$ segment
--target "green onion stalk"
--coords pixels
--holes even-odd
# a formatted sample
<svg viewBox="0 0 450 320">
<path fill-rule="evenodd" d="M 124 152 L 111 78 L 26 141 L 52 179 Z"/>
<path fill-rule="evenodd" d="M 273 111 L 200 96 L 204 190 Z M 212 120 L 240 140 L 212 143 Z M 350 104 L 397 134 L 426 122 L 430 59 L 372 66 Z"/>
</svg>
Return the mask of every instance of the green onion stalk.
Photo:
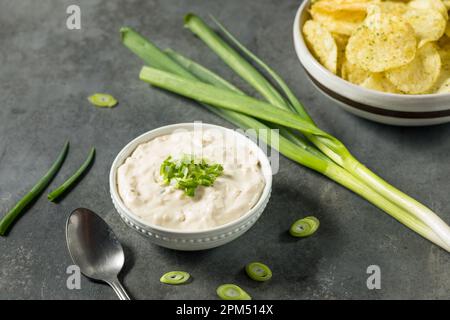
<svg viewBox="0 0 450 320">
<path fill-rule="evenodd" d="M 39 196 L 52 180 L 55 176 L 61 167 L 65 159 L 69 149 L 69 142 L 67 141 L 64 145 L 61 151 L 55 161 L 49 169 L 23 198 L 20 199 L 17 203 L 0 221 L 0 236 L 5 236 L 13 224 L 20 216 L 23 212 L 30 204 L 33 201 Z"/>
<path fill-rule="evenodd" d="M 279 128 L 278 144 L 271 144 L 270 136 L 260 135 L 260 139 L 275 148 L 286 157 L 326 176 L 356 193 L 422 236 L 450 252 L 450 228 L 432 211 L 387 183 L 357 161 L 337 138 L 318 128 L 299 101 L 281 78 L 269 67 L 241 44 L 219 23 L 219 28 L 223 31 L 230 41 L 270 75 L 280 88 L 284 96 L 254 67 L 215 33 L 197 16 L 190 14 L 185 17 L 185 25 L 210 47 L 227 64 L 263 96 L 266 102 L 248 96 L 239 89 L 210 70 L 170 49 L 162 51 L 152 43 L 130 28 L 121 28 L 122 43 L 146 62 L 146 66 L 141 69 L 140 79 L 153 85 L 198 101 L 208 109 L 239 127 L 246 129 L 251 128 L 258 134 L 259 129 Z"/>
<path fill-rule="evenodd" d="M 49 193 L 47 197 L 49 201 L 54 202 L 74 186 L 79 179 L 86 173 L 95 157 L 95 148 L 91 148 L 87 158 L 85 161 L 75 173 L 62 184 L 58 187 Z"/>
</svg>

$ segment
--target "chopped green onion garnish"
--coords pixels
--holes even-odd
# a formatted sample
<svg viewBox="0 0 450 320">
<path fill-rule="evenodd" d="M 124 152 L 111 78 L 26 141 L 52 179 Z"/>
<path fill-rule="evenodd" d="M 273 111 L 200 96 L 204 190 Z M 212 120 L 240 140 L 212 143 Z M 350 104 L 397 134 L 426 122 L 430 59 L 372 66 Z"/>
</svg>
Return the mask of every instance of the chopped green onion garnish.
<svg viewBox="0 0 450 320">
<path fill-rule="evenodd" d="M 92 162 L 94 158 L 95 154 L 95 148 L 92 148 L 87 158 L 80 168 L 67 180 L 60 186 L 58 187 L 48 194 L 48 200 L 52 201 L 53 202 L 54 201 L 63 194 L 74 185 L 79 178 L 85 173 L 89 166 Z"/>
<path fill-rule="evenodd" d="M 190 274 L 186 272 L 182 271 L 172 271 L 166 273 L 160 278 L 160 282 L 167 284 L 176 285 L 181 284 L 187 282 L 190 278 Z"/>
<path fill-rule="evenodd" d="M 219 164 L 208 164 L 205 159 L 197 160 L 192 157 L 187 156 L 180 160 L 173 161 L 171 156 L 170 156 L 164 160 L 160 167 L 160 173 L 163 178 L 163 182 L 167 185 L 174 183 L 175 187 L 176 188 L 184 191 L 186 195 L 191 197 L 195 196 L 195 191 L 198 186 L 206 186 L 204 187 L 212 186 L 217 178 L 223 173 L 223 167 Z"/>
<path fill-rule="evenodd" d="M 14 222 L 31 201 L 33 201 L 47 186 L 56 174 L 60 168 L 63 163 L 68 151 L 69 147 L 69 142 L 66 142 L 62 150 L 53 164 L 49 170 L 19 202 L 1 219 L 0 224 L 0 235 L 4 236 L 13 222 Z"/>
<path fill-rule="evenodd" d="M 97 93 L 88 97 L 89 102 L 95 106 L 100 107 L 106 107 L 110 108 L 115 106 L 118 102 L 112 95 L 108 94 L 101 93 Z"/>
<path fill-rule="evenodd" d="M 233 284 L 224 284 L 220 286 L 219 286 L 216 291 L 218 296 L 222 299 L 225 300 L 251 300 L 251 299 L 250 295 L 238 286 Z"/>
<path fill-rule="evenodd" d="M 294 222 L 289 231 L 292 236 L 297 237 L 306 237 L 311 235 L 316 232 L 319 227 L 320 223 L 318 219 L 312 216 L 309 216 L 298 220 Z"/>
<path fill-rule="evenodd" d="M 272 272 L 268 266 L 262 263 L 258 262 L 254 262 L 247 264 L 245 268 L 247 275 L 252 279 L 256 281 L 261 281 L 261 282 L 270 280 L 272 277 Z"/>
</svg>

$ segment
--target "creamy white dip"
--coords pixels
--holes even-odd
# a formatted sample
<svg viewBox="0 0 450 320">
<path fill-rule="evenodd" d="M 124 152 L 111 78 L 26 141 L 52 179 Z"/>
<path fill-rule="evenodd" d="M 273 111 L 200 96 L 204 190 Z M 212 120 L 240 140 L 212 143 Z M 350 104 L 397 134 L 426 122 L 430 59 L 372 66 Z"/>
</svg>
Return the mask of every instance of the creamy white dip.
<svg viewBox="0 0 450 320">
<path fill-rule="evenodd" d="M 222 225 L 237 219 L 250 210 L 259 200 L 265 185 L 265 180 L 256 153 L 244 139 L 237 140 L 235 134 L 221 130 L 208 129 L 203 130 L 175 132 L 169 135 L 161 136 L 140 145 L 135 150 L 118 169 L 117 180 L 119 194 L 125 205 L 133 214 L 150 224 L 180 230 L 203 230 Z M 208 187 L 198 186 L 194 197 L 186 196 L 184 192 L 170 185 L 164 185 L 160 173 L 160 165 L 169 155 L 176 159 L 188 155 L 193 155 L 198 158 L 203 158 L 209 163 L 217 163 L 222 165 L 224 169 L 223 174 L 216 179 L 213 186 Z"/>
</svg>

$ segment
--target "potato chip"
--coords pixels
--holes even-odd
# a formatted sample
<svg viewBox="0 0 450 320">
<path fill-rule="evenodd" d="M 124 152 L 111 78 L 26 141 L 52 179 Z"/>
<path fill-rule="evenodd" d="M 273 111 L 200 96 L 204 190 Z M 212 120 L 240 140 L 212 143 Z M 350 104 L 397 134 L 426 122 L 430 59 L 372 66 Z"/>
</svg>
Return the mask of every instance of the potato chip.
<svg viewBox="0 0 450 320">
<path fill-rule="evenodd" d="M 448 10 L 450 10 L 450 0 L 444 0 L 442 1 L 445 6 L 447 9 Z"/>
<path fill-rule="evenodd" d="M 313 4 L 311 10 L 314 11 L 318 11 L 332 13 L 338 17 L 342 13 L 345 17 L 349 13 L 354 13 L 358 14 L 360 13 L 365 17 L 367 6 L 371 3 L 367 1 L 356 1 L 342 0 L 338 1 L 328 0 L 323 0 Z"/>
<path fill-rule="evenodd" d="M 314 20 L 320 22 L 325 28 L 331 32 L 336 33 L 347 35 L 351 35 L 354 30 L 361 24 L 364 18 L 361 19 L 357 17 L 349 18 L 348 20 L 344 19 L 338 19 L 329 14 L 317 12 L 310 12 Z"/>
<path fill-rule="evenodd" d="M 433 9 L 420 9 L 410 8 L 404 15 L 404 17 L 408 23 L 410 23 L 414 30 L 419 40 L 419 47 L 423 46 L 425 43 L 438 40 L 444 34 L 446 27 L 447 22 L 440 12 Z"/>
<path fill-rule="evenodd" d="M 446 20 L 448 20 L 448 10 L 447 8 L 441 0 L 414 0 L 408 3 L 408 4 L 411 8 L 422 9 L 432 9 L 436 10 L 441 13 Z"/>
<path fill-rule="evenodd" d="M 429 93 L 434 93 L 439 91 L 439 90 L 450 76 L 450 48 L 448 47 L 443 49 L 441 48 L 438 49 L 439 54 L 441 59 L 441 67 L 439 75 L 435 83 L 431 89 L 430 88 Z"/>
<path fill-rule="evenodd" d="M 327 1 L 335 4 L 350 3 L 364 3 L 377 2 L 381 0 L 318 0 L 314 2 L 318 2 L 320 1 L 322 2 Z"/>
<path fill-rule="evenodd" d="M 341 72 L 342 68 L 343 61 L 345 57 L 345 49 L 348 42 L 348 36 L 340 34 L 333 33 L 332 35 L 334 39 L 337 46 L 337 63 L 336 74 L 340 75 L 340 70 Z"/>
<path fill-rule="evenodd" d="M 417 50 L 416 57 L 408 64 L 404 66 L 386 71 L 386 77 L 399 89 L 404 92 L 412 94 L 417 94 L 424 93 L 430 89 L 436 82 L 441 70 L 441 59 L 436 47 L 433 43 L 428 43 Z"/>
<path fill-rule="evenodd" d="M 380 7 L 374 5 L 369 7 L 368 12 L 368 16 L 352 35 L 349 40 L 346 50 L 346 59 L 361 68 L 374 72 L 381 72 L 392 68 L 396 68 L 407 64 L 413 60 L 416 52 L 417 42 L 413 28 L 403 18 L 390 14 L 382 13 Z"/>
<path fill-rule="evenodd" d="M 354 84 L 360 85 L 362 83 L 372 74 L 370 72 L 360 68 L 350 62 L 344 58 L 341 69 L 341 77 L 346 80 Z"/>
<path fill-rule="evenodd" d="M 310 13 L 313 21 L 318 24 L 305 25 L 303 31 L 307 43 L 311 51 L 322 65 L 345 80 L 363 87 L 384 92 L 408 94 L 441 93 L 450 92 L 450 25 L 448 14 L 450 7 L 450 0 L 311 0 Z"/>
<path fill-rule="evenodd" d="M 309 47 L 313 53 L 322 65 L 332 72 L 336 74 L 337 62 L 337 46 L 333 37 L 330 32 L 326 29 L 319 23 L 312 20 L 307 20 L 303 27 L 303 32 Z"/>
<path fill-rule="evenodd" d="M 377 4 L 380 6 L 382 12 L 394 15 L 401 16 L 408 10 L 408 6 L 405 3 L 401 2 L 388 1 L 384 1 Z"/>
<path fill-rule="evenodd" d="M 450 93 L 450 78 L 447 78 L 442 84 L 437 91 L 437 93 Z"/>
<path fill-rule="evenodd" d="M 349 35 L 362 23 L 366 16 L 366 12 L 365 9 L 361 10 L 337 10 L 338 4 L 329 5 L 329 1 L 320 1 L 313 4 L 311 8 L 310 13 L 314 20 L 318 21 L 326 28 L 331 32 L 340 34 Z M 321 3 L 326 3 L 326 6 L 325 6 Z"/>
<path fill-rule="evenodd" d="M 387 79 L 383 73 L 372 73 L 367 79 L 360 84 L 362 88 L 363 87 L 369 89 L 385 92 L 392 93 L 401 93 L 401 91 L 393 84 Z"/>
</svg>

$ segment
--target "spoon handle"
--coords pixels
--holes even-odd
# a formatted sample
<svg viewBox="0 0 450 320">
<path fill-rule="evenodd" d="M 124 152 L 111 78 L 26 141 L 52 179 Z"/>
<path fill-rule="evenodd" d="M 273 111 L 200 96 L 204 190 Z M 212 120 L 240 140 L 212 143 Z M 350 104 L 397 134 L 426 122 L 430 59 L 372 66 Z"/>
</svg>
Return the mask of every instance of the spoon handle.
<svg viewBox="0 0 450 320">
<path fill-rule="evenodd" d="M 118 296 L 120 300 L 131 300 L 128 294 L 125 289 L 119 281 L 120 280 L 116 279 L 108 283 L 114 290 Z"/>
</svg>

